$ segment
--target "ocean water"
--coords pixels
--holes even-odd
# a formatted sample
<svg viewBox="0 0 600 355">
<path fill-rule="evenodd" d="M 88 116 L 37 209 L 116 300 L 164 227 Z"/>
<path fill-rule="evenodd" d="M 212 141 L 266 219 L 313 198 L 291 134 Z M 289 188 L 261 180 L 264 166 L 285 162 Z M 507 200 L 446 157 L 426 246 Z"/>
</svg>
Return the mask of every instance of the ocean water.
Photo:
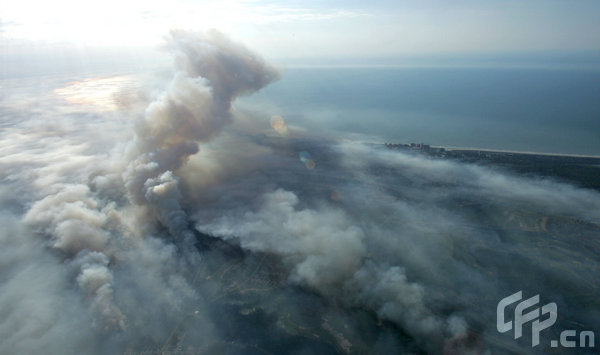
<svg viewBox="0 0 600 355">
<path fill-rule="evenodd" d="M 567 69 L 432 68 L 290 68 L 283 70 L 282 79 L 257 94 L 241 100 L 241 104 L 284 116 L 287 123 L 320 133 L 324 132 L 342 135 L 358 135 L 380 140 L 406 143 L 417 142 L 456 147 L 471 147 L 557 153 L 600 155 L 600 71 Z"/>
</svg>

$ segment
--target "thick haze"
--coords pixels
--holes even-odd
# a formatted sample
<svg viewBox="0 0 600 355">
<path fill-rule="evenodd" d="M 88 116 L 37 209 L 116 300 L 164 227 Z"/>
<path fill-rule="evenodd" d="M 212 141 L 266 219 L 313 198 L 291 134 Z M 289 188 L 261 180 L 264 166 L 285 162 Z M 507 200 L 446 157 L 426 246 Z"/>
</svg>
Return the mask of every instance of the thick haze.
<svg viewBox="0 0 600 355">
<path fill-rule="evenodd" d="M 253 51 L 215 31 L 204 33 L 173 31 L 167 37 L 165 46 L 174 58 L 173 69 L 152 77 L 134 76 L 83 77 L 59 75 L 2 79 L 1 107 L 0 202 L 0 353 L 74 353 L 169 352 L 202 353 L 360 353 L 443 353 L 531 352 L 529 332 L 519 341 L 496 331 L 496 302 L 520 289 L 528 297 L 540 293 L 542 302 L 557 302 L 560 317 L 556 327 L 543 333 L 539 351 L 546 351 L 561 329 L 600 330 L 600 288 L 597 282 L 600 221 L 600 193 L 549 179 L 518 176 L 503 170 L 409 154 L 329 137 L 289 123 L 276 112 L 246 112 L 232 104 L 239 96 L 252 94 L 278 78 L 280 74 Z"/>
</svg>

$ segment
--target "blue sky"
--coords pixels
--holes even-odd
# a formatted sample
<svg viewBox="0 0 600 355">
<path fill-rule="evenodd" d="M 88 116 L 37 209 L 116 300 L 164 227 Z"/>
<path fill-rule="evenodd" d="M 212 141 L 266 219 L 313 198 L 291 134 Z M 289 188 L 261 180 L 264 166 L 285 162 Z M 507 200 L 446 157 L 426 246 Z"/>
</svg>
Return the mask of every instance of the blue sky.
<svg viewBox="0 0 600 355">
<path fill-rule="evenodd" d="M 201 30 L 216 28 L 245 43 L 269 58 L 328 58 L 450 55 L 485 53 L 551 52 L 555 53 L 600 51 L 600 1 L 516 0 L 492 1 L 256 1 L 199 1 L 177 0 L 170 1 L 136 0 L 131 1 L 111 0 L 88 2 L 70 0 L 42 1 L 24 0 L 4 3 L 0 8 L 0 34 L 3 40 L 3 52 L 36 46 L 102 48 L 150 48 L 159 44 L 164 34 L 171 28 Z"/>
</svg>

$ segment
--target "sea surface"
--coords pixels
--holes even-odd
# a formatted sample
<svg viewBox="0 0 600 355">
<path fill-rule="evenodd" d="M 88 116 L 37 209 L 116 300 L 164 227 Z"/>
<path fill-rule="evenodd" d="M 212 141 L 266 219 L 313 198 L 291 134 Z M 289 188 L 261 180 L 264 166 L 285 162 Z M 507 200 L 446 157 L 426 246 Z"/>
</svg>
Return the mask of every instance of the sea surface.
<svg viewBox="0 0 600 355">
<path fill-rule="evenodd" d="M 600 70 L 588 69 L 474 68 L 287 68 L 282 71 L 282 78 L 258 93 L 240 100 L 243 105 L 283 116 L 288 125 L 301 127 L 316 133 L 328 133 L 403 143 L 417 142 L 454 147 L 469 147 L 537 152 L 600 155 Z"/>
</svg>

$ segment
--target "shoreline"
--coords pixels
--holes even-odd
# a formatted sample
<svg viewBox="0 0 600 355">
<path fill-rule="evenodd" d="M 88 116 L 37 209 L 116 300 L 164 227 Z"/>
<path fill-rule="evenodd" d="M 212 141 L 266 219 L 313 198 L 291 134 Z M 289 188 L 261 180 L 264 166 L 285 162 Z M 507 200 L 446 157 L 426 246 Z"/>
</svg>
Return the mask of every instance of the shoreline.
<svg viewBox="0 0 600 355">
<path fill-rule="evenodd" d="M 423 152 L 425 153 L 433 151 L 460 152 L 467 152 L 471 153 L 476 152 L 480 152 L 498 154 L 509 154 L 534 156 L 555 157 L 571 158 L 592 159 L 596 159 L 600 160 L 600 155 L 579 154 L 571 153 L 557 153 L 545 152 L 523 151 L 503 149 L 468 147 L 445 146 L 439 145 L 431 145 L 423 143 L 394 143 L 388 142 L 382 143 L 379 142 L 375 143 L 369 143 L 371 144 L 380 145 L 384 147 L 408 150 L 408 151 Z"/>
<path fill-rule="evenodd" d="M 553 153 L 543 152 L 521 151 L 511 150 L 493 149 L 487 148 L 465 147 L 441 146 L 437 146 L 431 145 L 432 148 L 442 148 L 448 151 L 477 151 L 495 153 L 521 154 L 526 155 L 532 155 L 551 156 L 562 157 L 583 158 L 600 159 L 600 155 L 570 154 L 572 153 Z"/>
</svg>

